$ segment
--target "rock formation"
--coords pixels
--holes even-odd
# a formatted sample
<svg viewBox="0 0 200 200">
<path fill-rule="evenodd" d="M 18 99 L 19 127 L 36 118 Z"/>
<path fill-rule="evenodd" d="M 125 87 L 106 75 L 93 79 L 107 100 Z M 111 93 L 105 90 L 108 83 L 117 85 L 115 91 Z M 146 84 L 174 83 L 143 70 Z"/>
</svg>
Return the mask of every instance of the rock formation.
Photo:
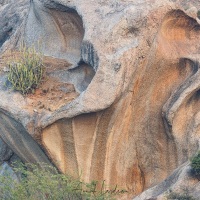
<svg viewBox="0 0 200 200">
<path fill-rule="evenodd" d="M 2 165 L 2 162 L 7 161 L 10 159 L 13 154 L 12 150 L 10 149 L 9 148 L 2 140 L 1 138 L 0 140 L 0 162 Z"/>
<path fill-rule="evenodd" d="M 199 37 L 200 28 L 198 16 L 199 1 L 175 0 L 145 0 L 141 1 L 125 0 L 121 1 L 109 0 L 69 0 L 21 0 L 16 3 L 9 1 L 2 1 L 0 9 L 0 35 L 1 69 L 5 66 L 5 61 L 8 57 L 8 50 L 17 50 L 22 42 L 29 46 L 34 45 L 42 50 L 45 55 L 45 61 L 49 67 L 46 73 L 50 81 L 47 90 L 37 91 L 35 95 L 23 96 L 19 93 L 5 88 L 6 72 L 1 70 L 0 77 L 0 136 L 4 141 L 23 161 L 32 162 L 52 162 L 63 172 L 77 176 L 81 173 L 83 181 L 100 180 L 105 180 L 107 185 L 111 187 L 116 185 L 129 191 L 125 199 L 131 199 L 145 190 L 156 186 L 134 199 L 163 198 L 162 193 L 166 192 L 172 185 L 169 180 L 180 183 L 182 179 L 177 174 L 180 170 L 184 172 L 185 168 L 178 169 L 199 150 L 199 114 L 198 110 L 200 82 L 199 74 L 200 58 Z M 164 183 L 158 184 L 170 176 Z M 197 191 L 194 195 L 199 198 Z"/>
</svg>

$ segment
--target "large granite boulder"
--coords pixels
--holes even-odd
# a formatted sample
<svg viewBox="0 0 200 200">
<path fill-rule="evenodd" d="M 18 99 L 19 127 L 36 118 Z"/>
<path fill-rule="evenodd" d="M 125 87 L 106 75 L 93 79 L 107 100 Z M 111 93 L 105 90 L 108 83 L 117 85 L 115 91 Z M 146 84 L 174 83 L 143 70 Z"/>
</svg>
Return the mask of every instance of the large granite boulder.
<svg viewBox="0 0 200 200">
<path fill-rule="evenodd" d="M 5 88 L 6 73 L 3 69 L 0 76 L 0 135 L 4 140 L 21 159 L 31 162 L 49 162 L 48 157 L 62 172 L 76 175 L 81 174 L 84 181 L 97 180 L 105 180 L 108 187 L 116 185 L 129 191 L 126 198 L 130 199 L 147 189 L 156 185 L 164 180 L 177 168 L 184 163 L 199 150 L 199 90 L 200 86 L 199 65 L 199 55 L 200 51 L 199 34 L 200 28 L 198 16 L 199 1 L 176 0 L 146 0 L 140 1 L 122 0 L 118 1 L 112 0 L 85 0 L 34 0 L 30 1 L 22 0 L 15 3 L 8 3 L 0 8 L 0 49 L 2 57 L 2 69 L 10 49 L 16 50 L 23 41 L 28 46 L 34 44 L 44 52 L 49 69 L 47 76 L 51 80 L 45 93 L 38 92 L 34 95 L 23 96 L 17 92 L 11 91 Z M 166 190 L 160 190 L 152 195 L 146 193 L 138 199 L 156 198 Z M 58 97 L 53 97 L 54 92 Z M 170 183 L 165 189 L 170 188 Z"/>
</svg>

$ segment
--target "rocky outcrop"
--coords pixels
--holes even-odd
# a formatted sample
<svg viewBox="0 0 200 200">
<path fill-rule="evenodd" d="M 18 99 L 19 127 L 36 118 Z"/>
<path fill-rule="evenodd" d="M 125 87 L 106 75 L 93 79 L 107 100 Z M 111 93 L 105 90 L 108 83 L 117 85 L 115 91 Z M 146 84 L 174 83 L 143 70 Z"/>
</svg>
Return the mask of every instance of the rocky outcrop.
<svg viewBox="0 0 200 200">
<path fill-rule="evenodd" d="M 6 49 L 17 48 L 22 41 L 28 45 L 39 44 L 45 55 L 53 57 L 58 64 L 63 59 L 69 63 L 61 67 L 57 65 L 46 74 L 63 84 L 73 84 L 77 93 L 69 101 L 58 103 L 55 109 L 48 109 L 44 106 L 36 110 L 34 106 L 42 95 L 33 97 L 29 96 L 24 97 L 18 93 L 6 89 L 3 84 L 6 78 L 5 72 L 1 72 L 0 81 L 0 92 L 1 124 L 0 135 L 9 146 L 21 159 L 31 162 L 49 161 L 46 156 L 63 172 L 77 176 L 81 173 L 83 181 L 98 180 L 105 180 L 108 187 L 116 185 L 129 191 L 126 198 L 130 199 L 147 189 L 156 185 L 166 179 L 177 168 L 188 160 L 199 148 L 199 113 L 198 109 L 199 101 L 199 36 L 200 26 L 197 18 L 199 2 L 195 1 L 172 1 L 168 0 L 122 1 L 91 1 L 77 0 L 67 1 L 34 0 L 30 2 L 20 1 L 15 7 L 22 10 L 18 20 L 0 33 L 1 49 L 2 55 L 6 55 Z M 135 199 L 161 198 L 162 193 L 172 186 L 168 180 L 166 187 L 162 184 Z M 15 20 L 15 16 L 9 14 L 13 4 L 11 3 L 1 9 L 0 15 L 8 15 L 9 21 Z M 1 19 L 0 27 L 7 27 L 5 22 Z M 69 93 L 60 98 L 66 99 Z M 8 34 L 11 26 L 13 30 Z"/>
</svg>

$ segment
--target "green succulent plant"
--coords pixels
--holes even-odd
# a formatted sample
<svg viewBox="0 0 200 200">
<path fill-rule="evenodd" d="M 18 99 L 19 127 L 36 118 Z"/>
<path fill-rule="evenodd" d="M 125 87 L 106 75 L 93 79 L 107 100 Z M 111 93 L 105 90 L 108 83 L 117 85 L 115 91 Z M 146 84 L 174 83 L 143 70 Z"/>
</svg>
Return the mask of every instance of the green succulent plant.
<svg viewBox="0 0 200 200">
<path fill-rule="evenodd" d="M 33 93 L 37 87 L 38 87 L 42 80 L 44 76 L 45 66 L 44 68 L 43 61 L 43 56 L 41 53 L 37 53 L 34 47 L 29 48 L 23 47 L 24 48 L 20 48 L 20 57 L 18 58 L 14 58 L 14 57 L 10 60 L 8 64 L 9 70 L 7 79 L 11 84 L 13 89 L 20 92 L 24 95 L 24 94 Z"/>
</svg>

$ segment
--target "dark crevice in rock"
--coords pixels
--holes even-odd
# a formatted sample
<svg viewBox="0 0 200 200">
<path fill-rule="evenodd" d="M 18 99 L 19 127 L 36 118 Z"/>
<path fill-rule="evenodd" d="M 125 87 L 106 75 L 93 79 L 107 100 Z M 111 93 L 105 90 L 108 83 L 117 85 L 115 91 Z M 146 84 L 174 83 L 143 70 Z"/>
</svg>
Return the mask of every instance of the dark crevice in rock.
<svg viewBox="0 0 200 200">
<path fill-rule="evenodd" d="M 83 61 L 93 67 L 95 71 L 97 71 L 99 63 L 99 58 L 95 49 L 94 50 L 94 46 L 88 41 L 84 41 L 82 44 L 81 52 L 81 56 L 82 60 Z"/>
<path fill-rule="evenodd" d="M 27 0 L 20 1 L 16 3 L 15 3 L 12 1 L 10 1 L 2 2 L 6 4 L 7 5 L 2 4 L 4 5 L 4 9 L 1 10 L 0 15 L 0 48 L 1 52 L 3 50 L 4 52 L 3 46 L 8 40 L 11 47 L 15 46 L 16 43 L 18 39 L 16 36 L 16 34 L 21 32 L 21 26 L 24 21 L 25 21 L 29 4 L 29 1 Z M 14 36 L 15 38 L 15 42 L 11 44 L 10 40 L 11 41 Z"/>
<path fill-rule="evenodd" d="M 195 100 L 200 100 L 200 90 L 198 90 L 194 95 Z"/>
<path fill-rule="evenodd" d="M 197 76 L 197 72 L 199 71 L 199 63 L 197 61 L 193 61 L 188 59 L 184 59 L 184 63 L 182 63 L 184 67 L 187 67 L 189 63 L 189 66 L 191 70 L 190 76 L 188 76 L 186 80 L 185 79 L 184 84 L 181 85 L 177 90 L 177 92 L 175 92 L 169 105 L 169 108 L 171 108 L 174 104 L 180 97 L 183 92 L 188 86 L 189 84 L 190 86 L 192 82 L 191 80 Z"/>
<path fill-rule="evenodd" d="M 180 58 L 179 63 L 180 68 L 187 68 L 185 67 L 189 66 L 192 72 L 191 76 L 192 75 L 193 75 L 197 72 L 199 68 L 199 64 L 198 61 L 194 61 L 190 59 L 186 58 Z"/>
<path fill-rule="evenodd" d="M 73 8 L 68 7 L 63 5 L 58 2 L 56 2 L 53 0 L 38 0 L 41 2 L 45 5 L 45 7 L 52 9 L 55 9 L 63 12 L 67 12 L 76 13 L 76 10 Z"/>
<path fill-rule="evenodd" d="M 186 83 L 190 84 L 189 83 L 191 82 L 191 78 L 196 75 L 199 69 L 199 63 L 190 59 L 186 58 L 180 58 L 178 65 L 180 75 L 182 73 L 186 73 L 187 75 L 184 82 L 184 84 L 181 85 L 177 89 L 177 90 L 171 98 L 170 104 L 167 106 L 170 108 L 174 105 L 174 101 L 175 103 L 180 97 L 180 96 L 185 89 L 186 89 L 187 85 Z M 173 139 L 173 137 L 171 133 L 172 131 L 172 125 L 168 118 L 169 111 L 163 111 L 162 116 L 164 121 L 165 129 L 170 139 Z"/>
<path fill-rule="evenodd" d="M 186 106 L 194 105 L 192 104 L 197 103 L 198 103 L 200 99 L 200 90 L 196 90 L 198 91 L 194 91 L 194 92 L 188 100 L 187 99 Z"/>
<path fill-rule="evenodd" d="M 9 116 L 8 116 L 2 112 L 0 112 L 0 136 L 3 140 L 9 147 L 11 149 L 25 162 L 38 163 L 46 163 L 51 165 L 50 161 L 44 153 L 39 146 L 34 140 L 27 132 L 23 126 L 18 122 Z"/>
<path fill-rule="evenodd" d="M 63 70 L 57 70 L 57 71 L 52 73 L 48 75 L 59 78 L 60 81 L 63 82 L 73 84 L 77 92 L 81 93 L 81 92 L 85 91 L 92 80 L 95 74 L 95 73 L 94 69 L 90 66 L 89 66 L 85 63 L 84 62 L 80 62 L 78 66 L 79 67 L 73 68 L 75 69 Z"/>
<path fill-rule="evenodd" d="M 190 17 L 187 15 L 181 10 L 174 10 L 170 11 L 166 16 L 165 19 L 170 21 L 168 23 L 169 28 L 172 27 L 177 27 L 184 28 L 186 30 L 186 34 L 193 30 L 196 31 L 200 31 L 200 26 L 197 22 L 196 20 L 191 17 Z M 169 20 L 170 19 L 172 20 Z"/>
<path fill-rule="evenodd" d="M 20 20 L 18 15 L 13 13 L 10 15 L 12 16 L 6 17 L 5 13 L 2 13 L 1 15 L 2 17 L 0 23 L 0 48 L 4 43 L 4 42 L 8 40 L 9 38 L 10 40 L 11 35 L 15 32 L 17 28 L 17 23 L 18 25 Z M 6 9 L 8 13 L 9 11 L 9 7 L 8 10 L 6 8 L 5 11 Z"/>
<path fill-rule="evenodd" d="M 1 138 L 0 139 L 0 163 L 6 161 L 7 161 L 12 157 L 13 153 L 13 152 Z"/>
</svg>

